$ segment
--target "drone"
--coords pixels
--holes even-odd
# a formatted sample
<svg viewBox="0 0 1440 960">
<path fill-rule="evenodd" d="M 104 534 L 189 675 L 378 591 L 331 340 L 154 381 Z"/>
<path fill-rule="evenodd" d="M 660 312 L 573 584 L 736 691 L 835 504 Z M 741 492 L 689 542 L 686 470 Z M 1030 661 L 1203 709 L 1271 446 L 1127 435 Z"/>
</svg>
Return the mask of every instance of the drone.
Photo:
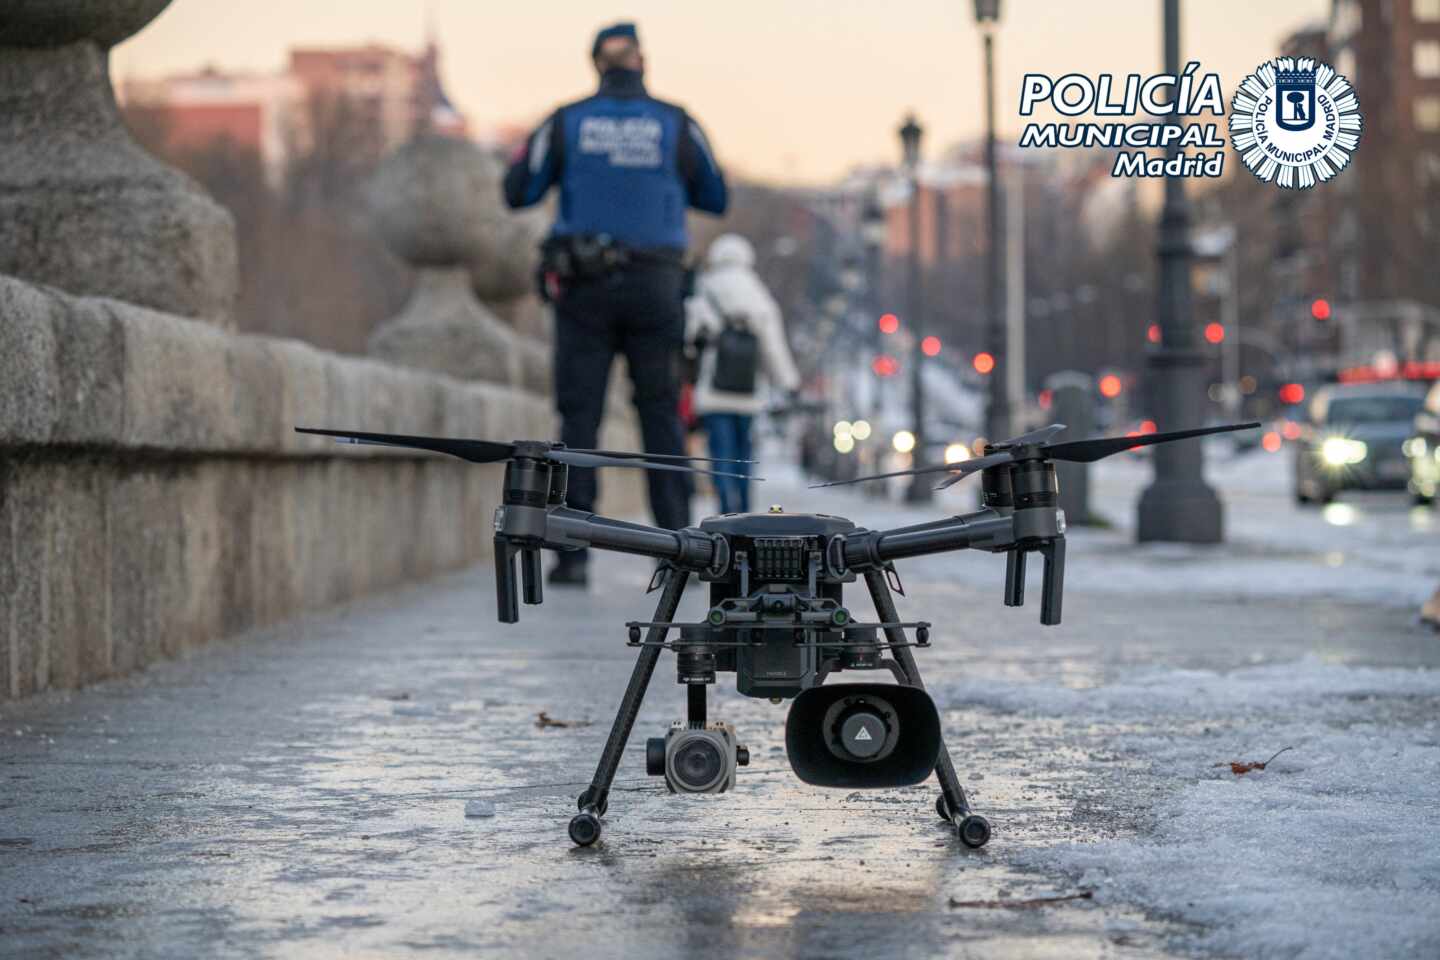
<svg viewBox="0 0 1440 960">
<path fill-rule="evenodd" d="M 969 460 L 811 485 L 825 487 L 900 476 L 945 474 L 937 490 L 981 473 L 980 510 L 894 529 L 871 530 L 836 515 L 769 512 L 713 516 L 683 530 L 664 529 L 574 509 L 565 504 L 569 468 L 612 467 L 724 475 L 723 470 L 692 466 L 752 462 L 571 448 L 545 441 L 500 442 L 305 428 L 296 432 L 332 437 L 342 442 L 420 449 L 479 463 L 505 463 L 502 501 L 493 514 L 498 621 L 518 623 L 520 601 L 535 606 L 543 602 L 541 550 L 601 549 L 653 558 L 658 564 L 647 592 L 661 591 L 652 620 L 626 622 L 628 644 L 639 652 L 593 777 L 567 827 L 571 841 L 584 848 L 599 840 L 615 775 L 662 651 L 674 652 L 678 682 L 687 689 L 687 717 L 646 743 L 646 774 L 662 777 L 671 793 L 717 793 L 732 789 L 750 756 L 732 725 L 707 719 L 707 689 L 720 673 L 735 673 L 738 694 L 775 701 L 792 700 L 786 723 L 786 751 L 793 773 L 804 783 L 843 790 L 917 785 L 934 773 L 941 789 L 934 810 L 967 848 L 982 848 L 991 838 L 990 823 L 971 809 L 943 740 L 938 710 L 924 688 L 913 651 L 931 646 L 931 622 L 900 620 L 893 594 L 905 595 L 894 564 L 896 560 L 974 548 L 1005 555 L 1004 605 L 1024 605 L 1027 557 L 1038 553 L 1043 565 L 1039 620 L 1046 626 L 1061 623 L 1067 521 L 1059 505 L 1055 461 L 1091 462 L 1140 447 L 1259 427 L 1253 422 L 1159 433 L 1052 443 L 1065 427 L 1057 423 L 984 448 L 982 456 Z M 676 622 L 675 615 L 690 577 L 709 584 L 709 608 L 701 622 Z M 858 621 L 844 602 L 843 587 L 862 578 L 879 620 Z M 845 671 L 887 671 L 894 683 L 825 683 Z"/>
</svg>

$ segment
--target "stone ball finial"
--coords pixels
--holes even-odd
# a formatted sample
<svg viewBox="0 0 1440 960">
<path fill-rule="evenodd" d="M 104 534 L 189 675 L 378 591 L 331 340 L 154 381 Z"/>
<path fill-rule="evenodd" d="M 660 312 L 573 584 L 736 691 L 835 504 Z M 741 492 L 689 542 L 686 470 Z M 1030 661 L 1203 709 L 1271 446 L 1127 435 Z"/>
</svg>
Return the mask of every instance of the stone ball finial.
<svg viewBox="0 0 1440 960">
<path fill-rule="evenodd" d="M 169 0 L 0 0 L 0 272 L 83 295 L 107 296 L 190 317 L 228 323 L 238 287 L 238 265 L 233 217 L 188 177 L 158 161 L 134 142 L 119 115 L 108 71 L 108 48 L 141 28 L 168 6 Z"/>
<path fill-rule="evenodd" d="M 462 378 L 525 386 L 533 379 L 526 343 L 476 297 L 471 278 L 472 264 L 496 261 L 503 251 L 510 217 L 501 202 L 501 185 L 504 169 L 499 159 L 464 141 L 427 134 L 416 137 L 384 160 L 367 186 L 367 201 L 378 231 L 392 252 L 418 270 L 414 290 L 402 312 L 375 331 L 369 345 L 372 354 L 395 363 L 427 369 Z"/>
<path fill-rule="evenodd" d="M 55 47 L 89 39 L 103 49 L 108 49 L 138 32 L 169 6 L 172 0 L 0 0 L 0 47 Z"/>
<path fill-rule="evenodd" d="M 367 187 L 368 206 L 383 240 L 396 256 L 416 267 L 452 267 L 498 256 L 507 215 L 501 205 L 501 183 L 505 172 L 499 160 L 466 141 L 434 135 L 422 135 L 405 144 L 383 161 Z"/>
</svg>

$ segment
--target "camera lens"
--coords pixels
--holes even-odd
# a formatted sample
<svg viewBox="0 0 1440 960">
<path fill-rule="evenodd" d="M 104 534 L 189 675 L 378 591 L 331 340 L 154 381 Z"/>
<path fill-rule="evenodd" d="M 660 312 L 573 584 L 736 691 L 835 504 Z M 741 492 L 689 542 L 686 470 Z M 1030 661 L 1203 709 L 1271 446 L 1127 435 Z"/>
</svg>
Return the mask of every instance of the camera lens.
<svg viewBox="0 0 1440 960">
<path fill-rule="evenodd" d="M 673 755 L 672 766 L 675 778 L 688 789 L 699 791 L 708 788 L 721 777 L 724 763 L 720 750 L 709 738 L 689 737 L 677 747 Z"/>
</svg>

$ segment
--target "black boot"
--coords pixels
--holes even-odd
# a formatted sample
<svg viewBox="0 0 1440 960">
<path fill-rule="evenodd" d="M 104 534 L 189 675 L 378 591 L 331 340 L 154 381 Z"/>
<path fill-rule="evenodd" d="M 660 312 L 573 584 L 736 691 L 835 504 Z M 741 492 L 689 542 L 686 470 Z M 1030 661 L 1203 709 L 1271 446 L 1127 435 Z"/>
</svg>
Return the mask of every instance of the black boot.
<svg viewBox="0 0 1440 960">
<path fill-rule="evenodd" d="M 556 565 L 550 570 L 547 580 L 550 585 L 564 587 L 585 587 L 588 583 L 588 559 L 585 551 L 559 553 Z"/>
</svg>

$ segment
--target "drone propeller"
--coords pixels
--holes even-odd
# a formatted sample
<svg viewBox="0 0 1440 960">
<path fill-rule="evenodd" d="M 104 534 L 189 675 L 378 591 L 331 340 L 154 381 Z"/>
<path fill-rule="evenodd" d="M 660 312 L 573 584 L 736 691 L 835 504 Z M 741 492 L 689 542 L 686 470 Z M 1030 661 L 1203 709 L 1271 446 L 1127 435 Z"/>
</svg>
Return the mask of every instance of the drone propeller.
<svg viewBox="0 0 1440 960">
<path fill-rule="evenodd" d="M 1134 437 L 1120 437 L 1075 441 L 1049 446 L 1044 453 L 1048 458 L 1070 462 L 1089 463 L 1131 449 L 1177 440 L 1261 427 L 1259 422 L 1243 423 L 1160 433 L 1146 434 Z"/>
<path fill-rule="evenodd" d="M 850 484 L 893 477 L 921 475 L 930 473 L 953 472 L 963 471 L 962 475 L 992 466 L 1008 462 L 1012 459 L 1007 451 L 961 462 L 914 469 L 910 469 L 870 475 L 849 479 L 823 482 L 809 485 L 812 489 Z"/>
<path fill-rule="evenodd" d="M 400 447 L 425 450 L 450 455 L 475 463 L 495 463 L 512 459 L 518 452 L 518 444 L 481 440 L 426 437 L 297 427 L 295 432 L 330 437 L 344 443 Z M 544 457 L 551 461 L 579 467 L 616 467 L 693 473 L 716 476 L 747 478 L 739 474 L 706 470 L 685 465 L 684 461 L 694 460 L 722 463 L 750 463 L 755 461 L 728 461 L 676 455 L 653 455 L 640 453 L 591 450 L 576 450 L 560 447 L 549 447 Z M 764 478 L 748 477 L 754 481 Z"/>
<path fill-rule="evenodd" d="M 996 451 L 1025 445 L 1043 443 L 1067 429 L 1066 425 L 1057 423 L 1048 425 L 999 443 L 990 446 Z"/>
<path fill-rule="evenodd" d="M 1025 447 L 1037 446 L 1042 459 L 1089 463 L 1134 448 L 1178 440 L 1260 427 L 1258 422 L 1244 423 L 1135 436 L 1076 441 L 1052 445 L 1044 442 L 1065 429 L 1063 425 L 1054 424 L 990 446 L 993 452 L 982 457 L 960 462 L 815 484 L 811 487 L 829 487 L 899 476 L 910 476 L 944 472 L 952 474 L 935 488 L 943 489 L 976 472 L 1016 460 L 1014 452 Z"/>
<path fill-rule="evenodd" d="M 480 440 L 423 437 L 397 434 L 388 434 L 295 427 L 297 433 L 332 437 L 342 443 L 405 447 L 443 453 L 475 463 L 492 463 L 504 461 L 514 456 L 516 448 L 514 444 Z"/>
</svg>

